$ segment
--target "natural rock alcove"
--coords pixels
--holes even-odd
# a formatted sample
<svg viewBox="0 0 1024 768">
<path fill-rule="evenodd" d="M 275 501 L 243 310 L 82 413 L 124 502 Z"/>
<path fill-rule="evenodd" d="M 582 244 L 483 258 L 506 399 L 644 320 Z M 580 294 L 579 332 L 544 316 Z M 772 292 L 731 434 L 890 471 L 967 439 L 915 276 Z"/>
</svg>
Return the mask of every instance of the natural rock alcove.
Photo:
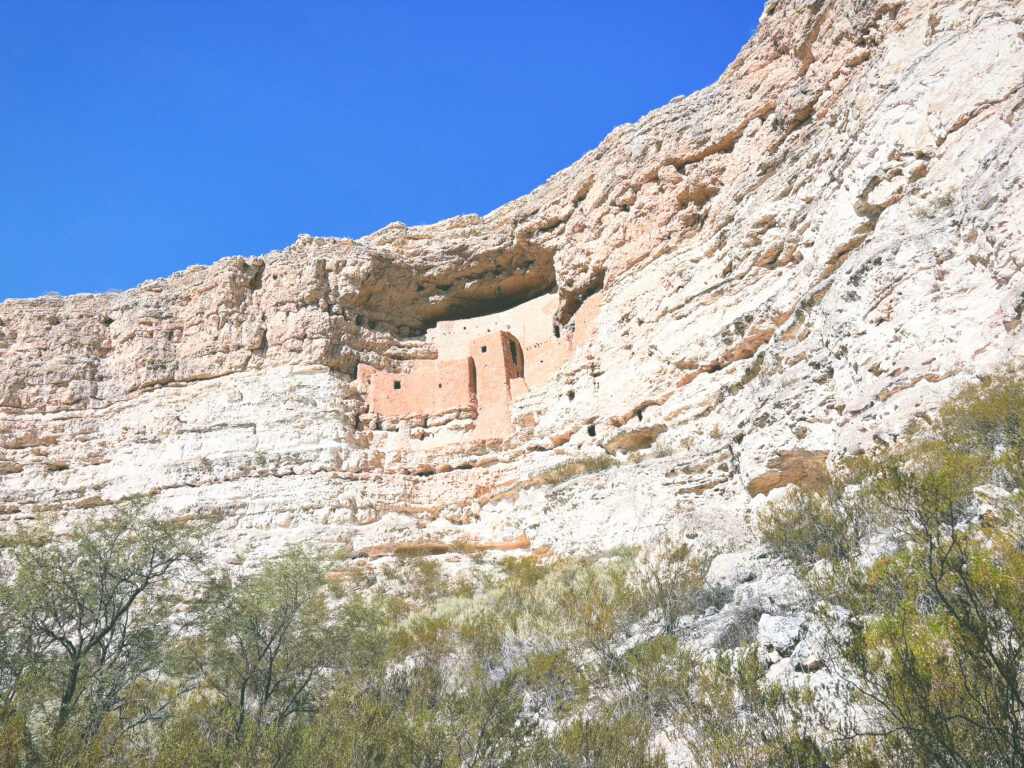
<svg viewBox="0 0 1024 768">
<path fill-rule="evenodd" d="M 591 296 L 573 319 L 573 332 L 563 335 L 553 318 L 558 308 L 558 294 L 550 293 L 499 311 L 477 316 L 439 321 L 426 332 L 426 340 L 436 355 L 435 359 L 415 360 L 407 373 L 395 373 L 361 364 L 357 371 L 357 380 L 365 392 L 369 411 L 386 419 L 438 416 L 450 412 L 476 412 L 473 439 L 505 437 L 511 433 L 510 406 L 512 401 L 547 382 L 587 338 L 600 306 L 601 294 Z"/>
</svg>

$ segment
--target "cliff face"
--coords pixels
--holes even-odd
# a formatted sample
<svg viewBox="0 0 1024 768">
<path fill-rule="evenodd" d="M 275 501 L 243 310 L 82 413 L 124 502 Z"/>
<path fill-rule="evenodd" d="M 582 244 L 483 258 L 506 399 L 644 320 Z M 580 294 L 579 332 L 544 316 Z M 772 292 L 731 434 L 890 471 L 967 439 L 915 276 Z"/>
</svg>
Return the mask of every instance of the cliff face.
<svg viewBox="0 0 1024 768">
<path fill-rule="evenodd" d="M 418 228 L 395 224 L 360 240 L 303 237 L 283 251 L 196 268 L 122 292 L 0 303 L 0 520 L 8 526 L 52 509 L 85 515 L 133 494 L 146 494 L 168 514 L 214 516 L 223 553 L 270 550 L 306 538 L 380 552 L 400 542 L 463 540 L 573 552 L 678 535 L 715 541 L 746 537 L 745 516 L 773 489 L 820 472 L 824 460 L 892 437 L 962 382 L 1021 355 L 1024 284 L 1024 5 L 1006 0 L 772 0 L 755 35 L 717 83 L 613 131 L 600 146 L 529 194 L 483 217 L 465 216 Z M 601 294 L 587 337 L 560 367 L 509 396 L 510 435 L 475 440 L 471 413 L 373 419 L 357 366 L 408 374 L 416 361 L 437 358 L 437 323 L 494 313 L 553 291 L 552 323 L 571 329 L 586 299 Z M 556 485 L 551 467 L 603 471 Z"/>
</svg>

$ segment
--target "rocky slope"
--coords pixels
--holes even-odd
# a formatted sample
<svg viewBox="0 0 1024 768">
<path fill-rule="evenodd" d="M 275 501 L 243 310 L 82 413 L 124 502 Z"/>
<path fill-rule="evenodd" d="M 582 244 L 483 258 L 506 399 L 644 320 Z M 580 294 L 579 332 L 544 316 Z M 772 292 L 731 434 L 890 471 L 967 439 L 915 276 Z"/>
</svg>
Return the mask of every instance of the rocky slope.
<svg viewBox="0 0 1024 768">
<path fill-rule="evenodd" d="M 302 237 L 293 246 L 258 258 L 233 257 L 120 292 L 0 303 L 0 521 L 9 526 L 51 510 L 85 515 L 140 493 L 169 514 L 218 519 L 219 552 L 243 558 L 308 538 L 376 553 L 407 543 L 467 541 L 498 547 L 573 552 L 682 536 L 715 544 L 745 540 L 749 515 L 774 489 L 821 471 L 824 461 L 890 438 L 966 380 L 1021 355 L 1024 283 L 1024 5 L 1007 0 L 771 0 L 757 32 L 717 83 L 613 131 L 599 147 L 531 193 L 485 216 L 465 216 L 418 228 L 395 224 L 360 240 Z M 563 323 L 598 289 L 604 297 L 592 336 L 549 383 L 514 402 L 510 438 L 420 449 L 407 433 L 366 429 L 359 417 L 367 408 L 354 376 L 359 362 L 390 369 L 434 354 L 425 334 L 437 321 L 487 314 L 555 290 Z M 603 470 L 555 484 L 551 467 Z"/>
</svg>

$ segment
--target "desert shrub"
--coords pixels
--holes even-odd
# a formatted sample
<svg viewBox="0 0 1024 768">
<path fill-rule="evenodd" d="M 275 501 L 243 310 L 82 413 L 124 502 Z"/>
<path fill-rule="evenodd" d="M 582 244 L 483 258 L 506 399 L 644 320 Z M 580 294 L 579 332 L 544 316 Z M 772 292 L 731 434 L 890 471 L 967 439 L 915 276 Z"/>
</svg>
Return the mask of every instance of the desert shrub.
<svg viewBox="0 0 1024 768">
<path fill-rule="evenodd" d="M 536 585 L 521 614 L 518 629 L 531 635 L 538 646 L 566 647 L 579 656 L 590 655 L 602 664 L 614 664 L 617 660 L 616 649 L 627 629 L 644 615 L 646 607 L 629 577 L 630 561 L 618 558 L 602 562 L 574 561 L 559 563 Z"/>
<path fill-rule="evenodd" d="M 661 634 L 639 643 L 623 654 L 622 662 L 615 670 L 612 687 L 619 694 L 613 704 L 614 710 L 621 714 L 630 713 L 641 714 L 653 723 L 664 724 L 673 715 L 690 706 L 695 673 L 699 666 L 697 659 L 674 635 Z"/>
<path fill-rule="evenodd" d="M 650 745 L 651 724 L 635 714 L 629 714 L 616 717 L 605 712 L 589 717 L 577 717 L 566 724 L 552 736 L 541 741 L 537 747 L 530 764 L 539 768 L 663 768 L 666 764 L 664 754 L 653 751 Z"/>
<path fill-rule="evenodd" d="M 578 476 L 600 472 L 617 465 L 616 459 L 606 454 L 600 454 L 566 461 L 541 471 L 531 478 L 533 483 L 539 485 L 557 485 Z"/>
<path fill-rule="evenodd" d="M 810 491 L 799 488 L 793 490 L 784 498 L 769 505 L 758 518 L 757 531 L 761 542 L 772 552 L 797 564 L 808 564 L 822 559 L 841 561 L 855 556 L 863 542 L 874 526 L 875 510 L 871 500 L 862 495 L 849 493 L 848 487 L 863 479 L 864 469 L 859 467 L 854 471 L 847 470 L 829 480 L 823 490 Z"/>
<path fill-rule="evenodd" d="M 975 479 L 975 466 L 952 457 L 947 465 L 932 463 L 923 473 L 900 476 L 899 497 L 905 504 L 899 518 L 910 521 L 906 532 L 913 545 L 864 569 L 853 568 L 832 596 L 865 618 L 854 627 L 853 641 L 845 649 L 850 675 L 874 719 L 876 728 L 890 735 L 876 745 L 886 760 L 921 766 L 1024 765 L 1024 589 L 1024 554 L 1012 524 L 962 525 L 959 507 Z"/>
<path fill-rule="evenodd" d="M 530 654 L 524 659 L 522 667 L 523 679 L 534 700 L 536 708 L 550 712 L 552 716 L 560 720 L 579 713 L 589 701 L 593 682 L 592 675 L 582 668 L 566 649 L 550 651 L 537 651 Z"/>
<path fill-rule="evenodd" d="M 729 651 L 746 646 L 756 638 L 760 617 L 763 612 L 760 606 L 756 604 L 746 604 L 735 607 L 726 614 L 727 623 L 723 629 L 714 639 L 714 647 L 723 651 Z"/>
<path fill-rule="evenodd" d="M 754 649 L 749 647 L 736 653 L 719 656 L 715 661 L 700 668 L 689 705 L 679 712 L 677 727 L 683 735 L 698 768 L 827 768 L 829 763 L 815 737 L 816 723 L 806 721 L 811 693 L 806 689 L 788 689 L 764 679 L 764 667 L 758 660 Z"/>
<path fill-rule="evenodd" d="M 666 630 L 671 630 L 679 618 L 685 615 L 702 614 L 709 608 L 721 608 L 731 597 L 731 589 L 708 585 L 706 579 L 712 558 L 709 553 L 696 553 L 685 543 L 668 551 L 648 553 L 636 562 L 632 574 L 636 581 L 640 596 L 644 599 L 649 610 L 657 612 Z"/>
<path fill-rule="evenodd" d="M 1000 377 L 964 389 L 929 427 L 919 429 L 913 440 L 865 459 L 859 483 L 847 495 L 872 511 L 873 519 L 904 545 L 866 565 L 852 558 L 850 552 L 818 586 L 821 597 L 854 615 L 839 663 L 852 692 L 852 703 L 864 708 L 868 723 L 849 726 L 865 764 L 929 766 L 1024 766 L 1024 588 L 1020 493 L 1012 493 L 981 515 L 975 488 L 991 482 L 1012 490 L 1021 476 L 1024 394 L 1017 380 Z"/>
</svg>

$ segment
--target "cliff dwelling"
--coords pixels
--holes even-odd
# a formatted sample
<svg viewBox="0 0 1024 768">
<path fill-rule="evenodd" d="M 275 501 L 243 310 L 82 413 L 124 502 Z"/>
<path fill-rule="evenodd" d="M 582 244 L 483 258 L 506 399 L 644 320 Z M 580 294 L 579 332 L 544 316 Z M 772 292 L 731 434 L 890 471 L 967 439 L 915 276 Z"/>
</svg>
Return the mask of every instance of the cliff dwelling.
<svg viewBox="0 0 1024 768">
<path fill-rule="evenodd" d="M 510 403 L 545 384 L 589 337 L 600 306 L 601 293 L 592 294 L 582 305 L 564 329 L 554 319 L 559 297 L 552 292 L 503 311 L 467 319 L 441 321 L 426 332 L 426 341 L 436 350 L 437 358 L 414 361 L 410 371 L 399 373 L 380 370 L 365 364 L 359 364 L 357 379 L 366 396 L 369 412 L 383 419 L 396 420 L 418 417 L 434 417 L 455 412 L 468 412 L 473 420 L 471 439 L 503 438 L 511 434 Z"/>
</svg>

